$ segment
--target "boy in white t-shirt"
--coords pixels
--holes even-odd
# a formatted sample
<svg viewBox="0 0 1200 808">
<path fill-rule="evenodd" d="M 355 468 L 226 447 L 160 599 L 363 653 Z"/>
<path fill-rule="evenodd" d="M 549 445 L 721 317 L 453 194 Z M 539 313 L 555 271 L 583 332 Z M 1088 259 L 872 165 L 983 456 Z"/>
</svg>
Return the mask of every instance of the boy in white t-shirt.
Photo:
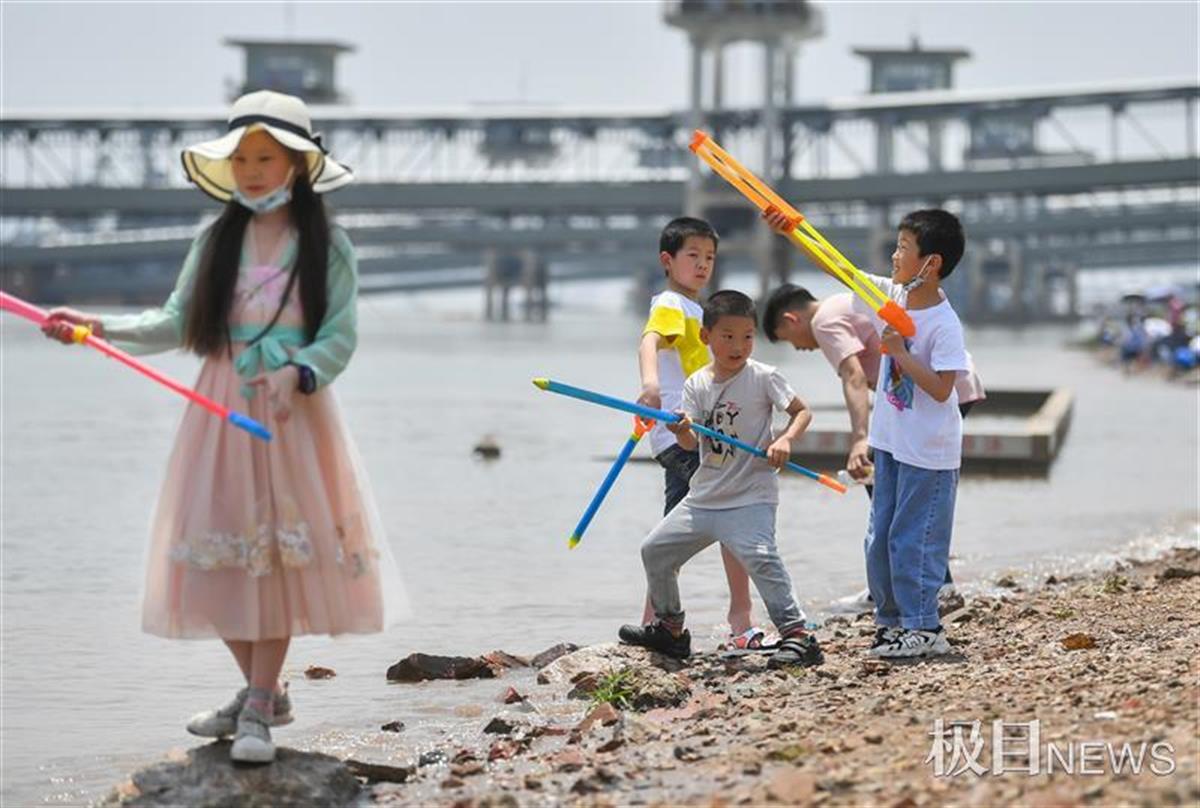
<svg viewBox="0 0 1200 808">
<path fill-rule="evenodd" d="M 962 325 L 940 286 L 962 258 L 966 242 L 960 221 L 948 211 L 934 209 L 911 212 L 900 222 L 890 278 L 871 277 L 886 294 L 906 308 L 916 327 L 915 337 L 907 340 L 889 326 L 881 329 L 883 351 L 868 442 L 874 451 L 875 479 L 871 526 L 866 545 L 867 576 L 879 628 L 870 654 L 886 658 L 933 656 L 951 651 L 940 621 L 937 596 L 947 571 L 962 444 L 962 423 L 955 382 L 969 367 Z M 868 312 L 866 304 L 856 298 L 855 307 Z"/>
<path fill-rule="evenodd" d="M 688 495 L 654 528 L 641 547 L 650 598 L 657 620 L 647 625 L 621 627 L 620 640 L 680 658 L 690 655 L 690 634 L 686 631 L 678 586 L 679 570 L 689 559 L 715 541 L 730 551 L 750 574 L 782 639 L 768 662 L 771 667 L 820 664 L 824 659 L 815 637 L 804 632 L 805 617 L 796 600 L 789 576 L 775 546 L 775 515 L 778 499 L 777 471 L 790 457 L 792 441 L 804 432 L 811 420 L 811 413 L 775 368 L 751 360 L 756 324 L 754 301 L 738 291 L 715 292 L 705 303 L 701 338 L 712 350 L 713 362 L 692 375 L 684 384 L 681 420 L 669 426 L 683 449 L 693 450 L 700 444 L 700 466 L 692 478 Z M 765 447 L 766 460 L 709 437 L 699 438 L 689 429 L 693 421 L 752 445 Z M 786 429 L 777 439 L 771 434 L 774 410 L 784 411 L 791 417 Z"/>
<path fill-rule="evenodd" d="M 955 382 L 971 368 L 961 324 L 939 284 L 959 263 L 965 248 L 965 236 L 959 219 L 945 210 L 927 209 L 907 214 L 899 225 L 890 278 L 869 276 L 889 297 L 908 310 L 917 330 L 914 339 L 907 340 L 882 322 L 860 298 L 853 299 L 854 310 L 868 317 L 881 336 L 883 354 L 875 387 L 877 399 L 871 415 L 868 443 L 873 452 L 875 480 L 871 519 L 865 543 L 868 586 L 879 626 L 870 653 L 885 658 L 941 655 L 951 651 L 938 614 L 938 592 L 947 576 L 950 540 L 961 457 L 962 422 Z M 769 207 L 763 216 L 775 232 L 786 231 L 786 218 L 777 210 Z"/>
<path fill-rule="evenodd" d="M 875 390 L 881 359 L 881 341 L 875 323 L 879 321 L 876 314 L 854 308 L 854 293 L 844 292 L 818 300 L 805 288 L 785 283 L 769 296 L 763 315 L 763 331 L 771 342 L 786 341 L 799 351 L 819 350 L 840 378 L 851 425 L 851 439 L 845 467 L 850 475 L 858 479 L 868 479 L 873 470 L 869 452 L 868 433 L 870 411 L 869 392 Z M 959 375 L 955 383 L 959 410 L 964 420 L 974 404 L 986 398 L 983 385 L 968 351 L 968 372 Z M 859 593 L 836 601 L 839 608 L 856 612 L 871 612 L 875 607 L 867 588 Z M 955 594 L 951 575 L 948 569 L 940 597 L 951 603 Z M 874 489 L 869 481 L 863 488 L 870 498 Z"/>
<path fill-rule="evenodd" d="M 638 353 L 641 388 L 638 403 L 658 409 L 673 411 L 681 406 L 684 380 L 711 361 L 709 349 L 700 336 L 703 313 L 698 299 L 714 271 L 719 237 L 708 221 L 692 217 L 677 217 L 664 227 L 659 240 L 659 260 L 666 277 L 666 289 L 652 298 L 649 315 L 644 327 Z M 665 425 L 660 423 L 648 434 L 652 453 L 664 470 L 664 517 L 688 494 L 689 481 L 699 464 L 699 453 L 683 449 Z M 753 627 L 748 575 L 732 553 L 722 547 L 722 558 L 730 593 L 730 601 L 727 616 L 731 634 L 730 641 L 736 648 L 761 644 L 763 632 Z M 642 622 L 647 625 L 654 620 L 654 613 L 647 595 Z"/>
</svg>

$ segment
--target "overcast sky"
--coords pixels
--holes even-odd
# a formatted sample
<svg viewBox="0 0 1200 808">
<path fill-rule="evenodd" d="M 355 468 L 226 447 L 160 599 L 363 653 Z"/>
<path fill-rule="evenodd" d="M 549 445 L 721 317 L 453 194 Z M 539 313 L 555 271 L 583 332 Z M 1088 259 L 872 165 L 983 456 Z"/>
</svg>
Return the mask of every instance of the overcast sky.
<svg viewBox="0 0 1200 808">
<path fill-rule="evenodd" d="M 241 76 L 239 53 L 221 43 L 227 37 L 276 38 L 288 35 L 344 41 L 358 50 L 342 57 L 341 85 L 361 107 L 453 107 L 476 103 L 523 103 L 587 107 L 680 108 L 687 102 L 687 51 L 684 35 L 662 23 L 659 2 L 293 3 L 59 3 L 0 1 L 3 109 L 7 114 L 36 108 L 161 107 L 209 108 L 226 104 L 226 82 Z M 825 15 L 825 37 L 804 44 L 798 70 L 799 96 L 804 100 L 858 94 L 867 88 L 866 63 L 849 52 L 855 46 L 901 47 L 916 33 L 926 47 L 963 47 L 973 56 L 958 68 L 958 87 L 976 89 L 1062 85 L 1145 78 L 1198 78 L 1198 3 L 1103 2 L 1038 2 L 878 3 L 817 3 Z M 729 57 L 728 92 L 732 103 L 758 100 L 761 60 L 758 53 L 742 47 Z"/>
</svg>

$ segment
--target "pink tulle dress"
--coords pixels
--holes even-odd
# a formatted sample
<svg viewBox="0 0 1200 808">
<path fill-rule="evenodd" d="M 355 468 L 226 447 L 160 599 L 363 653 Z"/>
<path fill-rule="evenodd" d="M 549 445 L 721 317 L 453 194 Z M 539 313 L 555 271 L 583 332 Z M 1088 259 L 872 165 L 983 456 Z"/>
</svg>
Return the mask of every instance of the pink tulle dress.
<svg viewBox="0 0 1200 808">
<path fill-rule="evenodd" d="M 341 229 L 331 230 L 327 314 L 314 341 L 306 342 L 297 282 L 271 331 L 251 344 L 279 308 L 296 250 L 294 236 L 285 239 L 270 260 L 258 262 L 249 227 L 229 325 L 233 350 L 205 359 L 194 389 L 270 428 L 274 439 L 265 443 L 190 403 L 184 412 L 152 522 L 143 605 L 143 629 L 170 638 L 216 637 L 252 641 L 304 635 L 378 632 L 404 609 L 405 598 L 362 467 L 329 384 L 348 362 L 356 344 L 356 267 L 352 245 Z M 204 239 L 202 234 L 193 245 L 174 292 L 163 307 L 135 315 L 103 317 L 106 337 L 120 347 L 143 353 L 180 347 L 185 307 Z M 295 393 L 289 421 L 274 422 L 265 389 L 245 385 L 257 373 L 277 369 L 292 360 L 312 369 L 319 385 L 313 394 Z"/>
</svg>

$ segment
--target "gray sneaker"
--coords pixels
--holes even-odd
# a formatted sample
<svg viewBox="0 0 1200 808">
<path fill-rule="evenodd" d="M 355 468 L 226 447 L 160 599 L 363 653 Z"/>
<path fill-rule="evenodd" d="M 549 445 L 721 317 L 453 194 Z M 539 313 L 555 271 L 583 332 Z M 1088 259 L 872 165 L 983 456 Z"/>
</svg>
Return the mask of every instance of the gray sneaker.
<svg viewBox="0 0 1200 808">
<path fill-rule="evenodd" d="M 220 708 L 199 713 L 191 718 L 186 727 L 188 732 L 201 737 L 214 738 L 224 738 L 234 735 L 237 729 L 237 719 L 243 708 L 248 694 L 248 688 L 242 688 L 232 701 Z M 294 720 L 286 684 L 282 693 L 275 694 L 273 701 L 274 714 L 269 726 L 281 726 L 289 724 Z"/>
<path fill-rule="evenodd" d="M 951 653 L 952 649 L 947 640 L 944 629 L 940 628 L 935 631 L 913 630 L 904 630 L 893 636 L 892 640 L 873 647 L 869 650 L 869 654 L 876 657 L 887 659 L 911 658 L 939 656 Z"/>
<path fill-rule="evenodd" d="M 247 763 L 268 763 L 274 760 L 276 750 L 271 738 L 268 725 L 269 720 L 250 705 L 246 705 L 238 716 L 235 736 L 230 752 L 231 761 Z"/>
</svg>

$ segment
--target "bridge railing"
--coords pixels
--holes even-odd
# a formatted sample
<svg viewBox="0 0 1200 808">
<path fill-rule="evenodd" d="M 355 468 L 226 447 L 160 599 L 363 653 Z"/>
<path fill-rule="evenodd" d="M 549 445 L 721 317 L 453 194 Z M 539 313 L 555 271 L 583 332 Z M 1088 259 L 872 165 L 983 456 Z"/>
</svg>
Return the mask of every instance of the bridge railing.
<svg viewBox="0 0 1200 808">
<path fill-rule="evenodd" d="M 1160 81 L 1064 90 L 905 93 L 861 97 L 783 109 L 779 115 L 785 134 L 786 177 L 815 179 L 1012 167 L 1167 159 L 1196 156 L 1196 103 L 1200 89 L 1190 81 Z M 366 183 L 528 183 L 665 181 L 684 179 L 691 157 L 684 147 L 690 138 L 688 114 L 621 111 L 530 110 L 404 111 L 382 112 L 318 109 L 316 123 L 333 151 Z M 225 129 L 219 114 L 196 112 L 155 116 L 115 111 L 95 114 L 11 111 L 0 123 L 0 187 L 9 188 L 172 188 L 185 186 L 178 155 L 183 146 L 219 135 Z M 730 151 L 744 155 L 754 169 L 761 110 L 749 108 L 710 113 L 707 122 Z"/>
</svg>

